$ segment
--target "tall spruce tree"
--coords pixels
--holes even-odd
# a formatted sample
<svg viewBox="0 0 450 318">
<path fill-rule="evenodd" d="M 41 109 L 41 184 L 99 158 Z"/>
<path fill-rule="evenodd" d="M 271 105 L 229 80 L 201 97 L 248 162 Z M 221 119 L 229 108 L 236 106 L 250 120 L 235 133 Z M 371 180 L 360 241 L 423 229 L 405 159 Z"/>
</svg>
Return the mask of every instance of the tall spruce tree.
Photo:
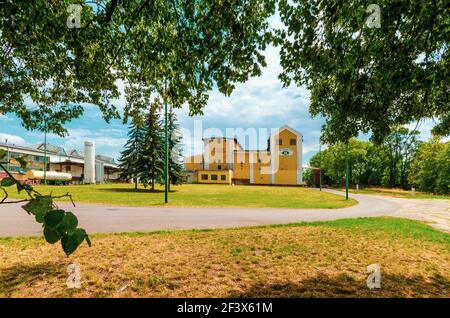
<svg viewBox="0 0 450 318">
<path fill-rule="evenodd" d="M 172 107 L 171 106 L 168 116 L 168 129 L 169 137 L 168 135 L 169 155 L 169 191 L 171 184 L 176 185 L 182 184 L 184 180 L 183 167 L 181 161 L 182 156 L 181 141 L 181 137 L 179 131 L 179 126 L 177 122 L 177 117 Z"/>
<path fill-rule="evenodd" d="M 149 111 L 146 115 L 145 120 L 145 134 L 143 148 L 143 153 L 140 177 L 145 187 L 151 184 L 151 190 L 154 191 L 155 182 L 163 183 L 164 179 L 164 132 L 159 113 L 161 106 L 160 100 L 156 99 L 151 105 Z"/>
<path fill-rule="evenodd" d="M 128 140 L 124 147 L 125 149 L 121 152 L 121 156 L 119 160 L 119 166 L 121 171 L 120 176 L 121 179 L 134 179 L 135 189 L 137 189 L 138 185 L 138 180 L 143 167 L 142 166 L 143 147 L 145 134 L 145 131 L 141 125 L 138 125 L 133 122 L 129 125 Z"/>
</svg>

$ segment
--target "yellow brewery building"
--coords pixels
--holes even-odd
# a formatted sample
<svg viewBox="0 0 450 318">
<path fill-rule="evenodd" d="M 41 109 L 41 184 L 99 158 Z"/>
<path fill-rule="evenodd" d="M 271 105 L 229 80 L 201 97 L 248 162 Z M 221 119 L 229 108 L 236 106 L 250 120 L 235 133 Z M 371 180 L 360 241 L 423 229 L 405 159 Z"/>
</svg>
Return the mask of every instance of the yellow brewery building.
<svg viewBox="0 0 450 318">
<path fill-rule="evenodd" d="M 185 158 L 185 170 L 187 178 L 187 182 L 192 183 L 252 184 L 271 185 L 302 185 L 302 135 L 291 127 L 285 125 L 272 134 L 268 141 L 268 150 L 245 150 L 235 138 L 213 137 L 203 139 L 204 145 L 203 154 Z"/>
</svg>

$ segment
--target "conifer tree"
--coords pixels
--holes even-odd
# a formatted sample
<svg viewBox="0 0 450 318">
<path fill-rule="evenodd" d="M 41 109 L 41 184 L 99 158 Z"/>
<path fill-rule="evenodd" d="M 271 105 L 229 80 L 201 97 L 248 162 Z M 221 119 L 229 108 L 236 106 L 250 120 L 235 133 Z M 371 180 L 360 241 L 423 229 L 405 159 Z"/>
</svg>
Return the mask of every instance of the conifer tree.
<svg viewBox="0 0 450 318">
<path fill-rule="evenodd" d="M 142 166 L 142 160 L 143 152 L 142 154 L 143 145 L 145 134 L 145 130 L 141 127 L 133 122 L 130 125 L 128 135 L 128 140 L 124 147 L 125 149 L 121 152 L 121 156 L 119 160 L 120 174 L 120 179 L 134 179 L 135 189 L 137 189 L 139 176 L 143 167 Z"/>
<path fill-rule="evenodd" d="M 170 184 L 176 185 L 183 184 L 184 179 L 182 160 L 181 137 L 179 131 L 179 126 L 177 122 L 177 117 L 173 110 L 171 106 L 168 116 L 168 129 L 169 137 L 168 135 L 169 155 L 169 191 L 170 189 Z"/>
<path fill-rule="evenodd" d="M 146 115 L 144 124 L 145 126 L 145 130 L 144 143 L 142 148 L 143 150 L 143 154 L 140 177 L 145 187 L 151 184 L 151 190 L 154 191 L 155 182 L 163 183 L 164 177 L 164 132 L 161 120 L 160 119 L 159 111 L 161 108 L 161 104 L 159 100 L 155 100 L 151 105 L 149 111 Z"/>
</svg>

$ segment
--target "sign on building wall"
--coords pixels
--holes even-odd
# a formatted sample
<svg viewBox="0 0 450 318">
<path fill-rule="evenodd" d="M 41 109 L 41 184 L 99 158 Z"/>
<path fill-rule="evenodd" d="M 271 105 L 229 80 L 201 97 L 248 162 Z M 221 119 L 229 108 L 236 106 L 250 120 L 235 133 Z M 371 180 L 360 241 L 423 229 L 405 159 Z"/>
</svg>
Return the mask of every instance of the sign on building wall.
<svg viewBox="0 0 450 318">
<path fill-rule="evenodd" d="M 292 156 L 293 152 L 293 150 L 289 148 L 281 148 L 279 151 L 280 156 Z"/>
</svg>

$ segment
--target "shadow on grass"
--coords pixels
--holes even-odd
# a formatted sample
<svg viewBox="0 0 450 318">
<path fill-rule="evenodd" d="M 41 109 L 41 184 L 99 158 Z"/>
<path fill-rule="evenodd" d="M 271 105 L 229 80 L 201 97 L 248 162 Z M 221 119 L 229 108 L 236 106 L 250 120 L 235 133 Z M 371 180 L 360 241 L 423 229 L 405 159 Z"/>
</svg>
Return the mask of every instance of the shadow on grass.
<svg viewBox="0 0 450 318">
<path fill-rule="evenodd" d="M 150 189 L 146 189 L 138 188 L 140 189 L 128 188 L 100 188 L 102 189 L 98 189 L 98 191 L 108 192 L 127 193 L 163 193 L 166 191 L 159 189 L 152 190 Z M 178 192 L 175 190 L 171 190 L 168 192 L 173 193 Z"/>
<path fill-rule="evenodd" d="M 30 265 L 25 265 L 23 264 L 4 269 L 0 271 L 0 293 L 8 294 L 18 289 L 23 288 L 23 286 L 29 286 L 36 282 L 46 279 L 50 277 L 60 276 L 64 277 L 64 265 L 47 262 L 46 263 L 42 263 Z M 62 279 L 62 283 L 66 280 Z M 39 295 L 35 296 L 39 298 Z"/>
<path fill-rule="evenodd" d="M 267 285 L 259 283 L 251 286 L 243 291 L 229 293 L 228 297 L 237 298 L 265 297 L 266 298 L 278 297 L 285 298 L 316 297 L 320 298 L 331 297 L 343 298 L 350 297 L 402 297 L 450 297 L 450 281 L 444 277 L 437 274 L 427 279 L 418 276 L 410 277 L 398 275 L 382 274 L 381 289 L 369 289 L 366 284 L 366 280 L 357 280 L 346 274 L 342 274 L 331 276 L 324 274 L 319 274 L 313 277 L 305 279 L 299 282 L 287 282 L 274 283 Z"/>
</svg>

